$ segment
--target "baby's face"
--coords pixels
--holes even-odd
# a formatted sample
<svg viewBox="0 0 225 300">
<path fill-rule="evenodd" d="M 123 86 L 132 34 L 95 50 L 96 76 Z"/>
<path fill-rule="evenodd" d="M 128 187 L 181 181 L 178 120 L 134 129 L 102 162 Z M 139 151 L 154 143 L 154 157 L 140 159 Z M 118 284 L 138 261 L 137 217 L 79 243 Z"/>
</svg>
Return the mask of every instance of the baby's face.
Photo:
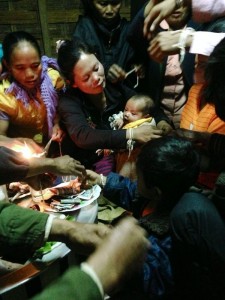
<svg viewBox="0 0 225 300">
<path fill-rule="evenodd" d="M 125 107 L 124 112 L 124 121 L 125 123 L 129 123 L 140 119 L 144 118 L 143 109 L 143 101 L 140 100 L 140 102 L 131 100 L 128 100 Z"/>
</svg>

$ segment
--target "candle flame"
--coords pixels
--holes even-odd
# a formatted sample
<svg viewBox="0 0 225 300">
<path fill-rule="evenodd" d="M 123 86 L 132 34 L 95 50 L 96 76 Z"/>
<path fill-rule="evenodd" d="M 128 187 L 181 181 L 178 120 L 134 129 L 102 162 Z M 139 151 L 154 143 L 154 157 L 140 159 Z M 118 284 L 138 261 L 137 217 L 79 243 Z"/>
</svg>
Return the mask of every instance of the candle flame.
<svg viewBox="0 0 225 300">
<path fill-rule="evenodd" d="M 24 145 L 15 144 L 12 148 L 12 150 L 16 151 L 17 152 L 22 153 L 23 157 L 29 159 L 33 157 L 39 157 L 44 156 L 45 152 L 41 153 L 38 154 L 33 152 L 31 148 L 28 146 L 26 142 L 24 142 Z"/>
</svg>

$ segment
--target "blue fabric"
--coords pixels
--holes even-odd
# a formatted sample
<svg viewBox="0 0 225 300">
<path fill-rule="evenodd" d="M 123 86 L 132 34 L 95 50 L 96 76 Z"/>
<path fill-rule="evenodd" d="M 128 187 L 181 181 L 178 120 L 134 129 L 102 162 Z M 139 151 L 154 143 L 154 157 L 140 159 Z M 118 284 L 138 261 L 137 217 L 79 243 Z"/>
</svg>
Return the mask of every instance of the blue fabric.
<svg viewBox="0 0 225 300">
<path fill-rule="evenodd" d="M 173 279 L 171 265 L 169 258 L 170 253 L 171 249 L 171 237 L 167 236 L 163 238 L 158 238 L 152 235 L 151 234 L 148 238 L 151 243 L 151 248 L 148 253 L 145 261 L 143 269 L 144 275 L 143 274 L 144 286 L 144 290 L 148 295 L 154 296 L 159 298 L 172 291 L 173 287 Z"/>
<path fill-rule="evenodd" d="M 116 173 L 111 172 L 107 177 L 106 186 L 105 184 L 104 190 L 103 192 L 105 197 L 111 201 L 129 211 L 132 209 L 132 200 L 134 199 L 137 188 L 137 181 L 133 182 L 128 178 L 122 176 Z"/>
<path fill-rule="evenodd" d="M 148 238 L 151 243 L 151 247 L 147 255 L 143 268 L 143 283 L 142 281 L 144 292 L 150 296 L 154 296 L 154 299 L 159 299 L 166 294 L 168 294 L 172 291 L 173 285 L 173 279 L 171 265 L 169 257 L 171 249 L 171 238 L 168 234 L 161 238 L 150 234 Z M 133 212 L 135 202 L 133 198 L 137 198 L 137 183 L 116 173 L 111 173 L 107 177 L 106 184 L 104 188 L 104 196 L 108 198 L 111 201 L 124 208 Z M 140 201 L 143 201 L 140 197 Z"/>
</svg>

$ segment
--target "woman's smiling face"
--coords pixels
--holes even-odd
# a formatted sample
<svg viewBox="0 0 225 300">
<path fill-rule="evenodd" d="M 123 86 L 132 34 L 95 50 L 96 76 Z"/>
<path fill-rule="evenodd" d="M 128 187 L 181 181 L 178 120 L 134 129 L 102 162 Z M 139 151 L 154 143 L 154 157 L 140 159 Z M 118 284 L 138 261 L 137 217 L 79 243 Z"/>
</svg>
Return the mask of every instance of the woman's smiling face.
<svg viewBox="0 0 225 300">
<path fill-rule="evenodd" d="M 98 60 L 94 54 L 88 54 L 82 53 L 79 60 L 74 67 L 73 71 L 74 77 L 74 82 L 73 87 L 78 88 L 83 92 L 89 94 L 98 94 L 102 92 L 105 86 L 105 78 L 104 69 L 102 65 Z"/>
</svg>

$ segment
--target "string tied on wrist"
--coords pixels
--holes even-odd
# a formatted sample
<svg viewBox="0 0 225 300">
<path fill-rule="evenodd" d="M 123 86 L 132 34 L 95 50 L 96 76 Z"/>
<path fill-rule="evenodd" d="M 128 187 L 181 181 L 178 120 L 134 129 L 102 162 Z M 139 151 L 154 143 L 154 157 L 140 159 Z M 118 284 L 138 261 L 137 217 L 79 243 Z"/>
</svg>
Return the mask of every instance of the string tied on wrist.
<svg viewBox="0 0 225 300">
<path fill-rule="evenodd" d="M 179 38 L 179 42 L 176 44 L 172 46 L 174 47 L 178 47 L 180 50 L 180 61 L 179 59 L 180 64 L 183 62 L 185 54 L 186 43 L 188 36 L 193 35 L 194 33 L 194 29 L 190 27 L 186 27 L 186 28 L 182 30 Z"/>
<path fill-rule="evenodd" d="M 127 148 L 129 152 L 128 158 L 129 158 L 134 147 L 135 142 L 133 140 L 133 128 L 129 128 L 128 131 L 129 135 L 129 139 L 127 141 Z"/>
</svg>

